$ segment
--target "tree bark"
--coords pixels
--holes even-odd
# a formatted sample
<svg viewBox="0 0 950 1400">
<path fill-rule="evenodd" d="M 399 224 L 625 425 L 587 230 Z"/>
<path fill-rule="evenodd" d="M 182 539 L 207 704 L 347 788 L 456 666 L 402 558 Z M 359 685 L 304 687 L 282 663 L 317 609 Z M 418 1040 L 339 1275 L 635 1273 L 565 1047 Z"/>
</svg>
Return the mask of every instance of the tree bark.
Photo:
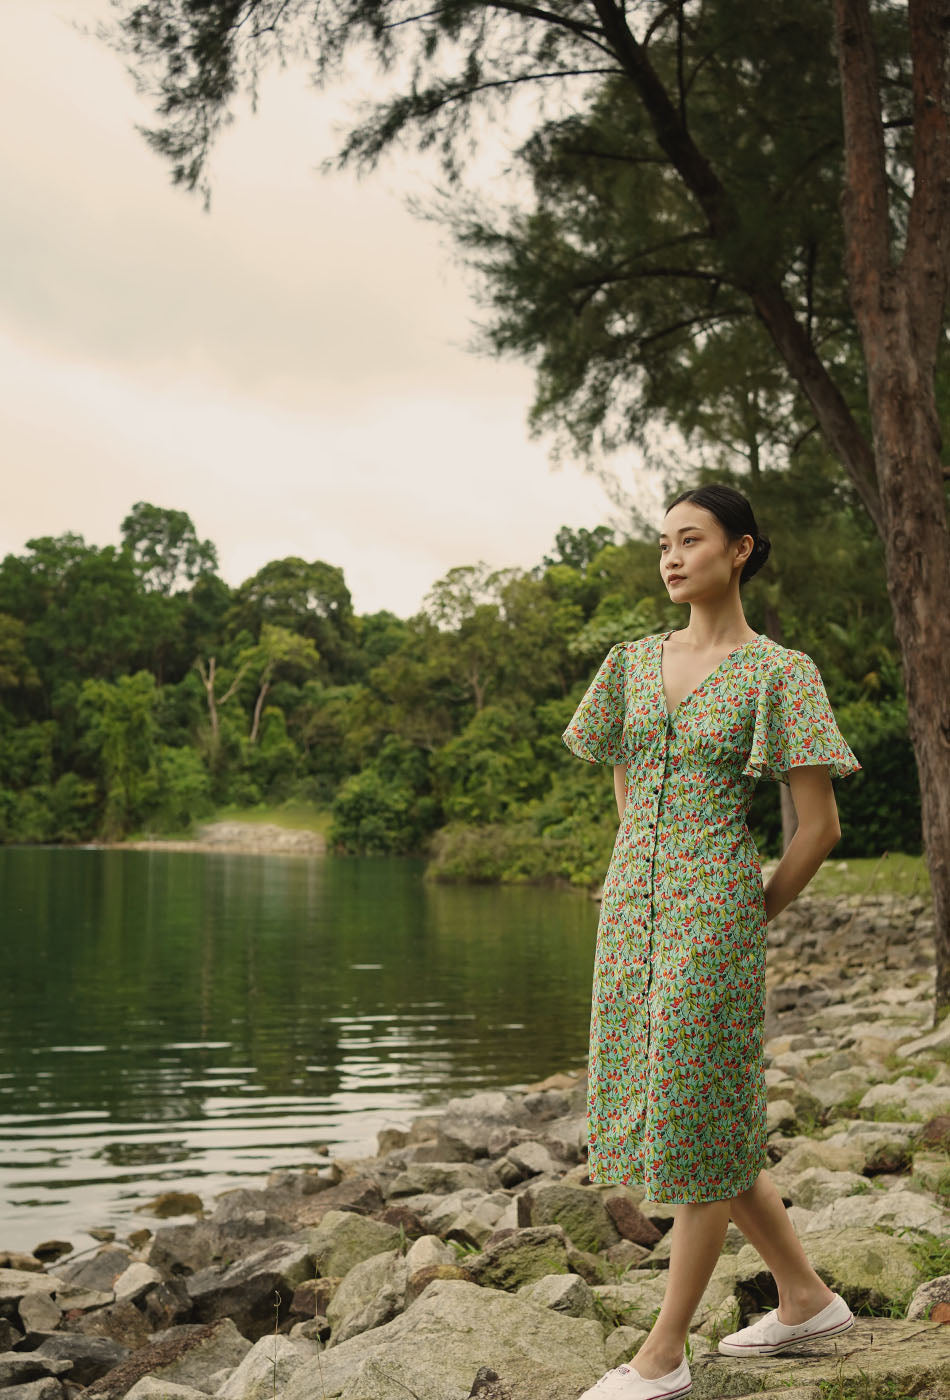
<svg viewBox="0 0 950 1400">
<path fill-rule="evenodd" d="M 866 361 L 875 458 L 883 519 L 887 582 L 906 685 L 909 727 L 920 781 L 923 840 L 934 900 L 936 959 L 935 1023 L 950 1011 L 950 579 L 950 546 L 935 387 L 936 358 L 948 288 L 950 260 L 950 0 L 910 0 L 908 11 L 911 35 L 915 131 L 915 182 L 904 254 L 896 261 L 891 246 L 880 91 L 868 0 L 835 0 L 835 21 L 845 129 L 846 186 L 843 204 L 849 289 Z"/>
</svg>

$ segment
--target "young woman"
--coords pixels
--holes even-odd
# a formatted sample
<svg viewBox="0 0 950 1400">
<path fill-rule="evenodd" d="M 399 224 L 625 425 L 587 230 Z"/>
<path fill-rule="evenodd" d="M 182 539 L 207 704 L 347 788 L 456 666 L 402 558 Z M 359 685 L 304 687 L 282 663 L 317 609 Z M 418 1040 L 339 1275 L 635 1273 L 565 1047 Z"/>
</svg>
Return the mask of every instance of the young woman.
<svg viewBox="0 0 950 1400">
<path fill-rule="evenodd" d="M 588 1164 L 592 1183 L 644 1183 L 648 1200 L 675 1204 L 668 1283 L 657 1321 L 631 1362 L 608 1371 L 580 1400 L 675 1400 L 692 1388 L 684 1348 L 691 1320 L 721 1251 L 730 1216 L 761 1255 L 777 1281 L 779 1307 L 719 1342 L 719 1351 L 732 1357 L 771 1354 L 807 1337 L 830 1337 L 854 1325 L 850 1307 L 812 1269 L 766 1168 L 766 1094 L 762 1049 L 765 1002 L 766 923 L 800 894 L 841 835 L 832 781 L 862 768 L 837 727 L 818 668 L 809 656 L 753 631 L 745 619 L 739 589 L 764 564 L 770 549 L 743 494 L 726 485 L 709 485 L 679 495 L 665 513 L 658 539 L 660 571 L 672 601 L 691 607 L 687 626 L 612 646 L 562 736 L 570 751 L 589 762 L 613 765 L 620 824 L 605 882 L 597 930 L 588 1067 Z M 766 888 L 745 815 L 761 776 L 788 784 L 796 810 L 798 827 Z"/>
</svg>

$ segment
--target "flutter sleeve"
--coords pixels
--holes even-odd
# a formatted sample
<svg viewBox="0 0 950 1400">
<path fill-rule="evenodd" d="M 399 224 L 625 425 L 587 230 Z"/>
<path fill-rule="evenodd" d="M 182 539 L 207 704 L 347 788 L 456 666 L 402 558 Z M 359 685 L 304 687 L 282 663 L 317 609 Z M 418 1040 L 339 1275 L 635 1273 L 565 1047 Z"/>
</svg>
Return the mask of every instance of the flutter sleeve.
<svg viewBox="0 0 950 1400">
<path fill-rule="evenodd" d="M 624 746 L 625 692 L 625 665 L 626 643 L 619 643 L 611 648 L 595 675 L 562 736 L 563 741 L 573 754 L 592 763 L 619 765 L 629 761 Z"/>
<path fill-rule="evenodd" d="M 784 665 L 762 681 L 758 691 L 752 743 L 743 773 L 757 778 L 763 775 L 788 785 L 788 769 L 799 766 L 828 765 L 832 779 L 849 775 L 862 767 L 838 728 L 818 667 L 811 657 L 800 651 L 788 650 Z"/>
</svg>

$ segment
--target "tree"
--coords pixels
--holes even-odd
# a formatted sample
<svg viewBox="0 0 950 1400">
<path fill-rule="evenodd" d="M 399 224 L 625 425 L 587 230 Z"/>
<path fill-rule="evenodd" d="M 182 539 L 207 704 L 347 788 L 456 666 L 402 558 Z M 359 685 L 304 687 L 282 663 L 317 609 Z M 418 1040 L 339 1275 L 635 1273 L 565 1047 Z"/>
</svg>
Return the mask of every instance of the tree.
<svg viewBox="0 0 950 1400">
<path fill-rule="evenodd" d="M 227 622 L 232 635 L 245 631 L 258 638 L 265 624 L 272 624 L 310 639 L 315 644 L 323 679 L 348 679 L 358 668 L 354 656 L 356 633 L 351 597 L 341 568 L 319 560 L 308 563 L 297 556 L 269 562 L 236 590 Z"/>
<path fill-rule="evenodd" d="M 937 387 L 950 259 L 950 0 L 909 0 L 906 10 L 869 0 L 833 0 L 833 34 L 821 0 L 780 0 L 768 6 L 721 0 L 694 7 L 686 1 L 553 0 L 538 6 L 515 0 L 448 0 L 432 9 L 368 0 L 333 0 L 316 12 L 303 0 L 222 0 L 198 7 L 175 0 L 146 0 L 125 7 L 114 41 L 134 56 L 142 82 L 149 73 L 164 125 L 144 132 L 151 146 L 172 160 L 173 179 L 193 190 L 201 182 L 208 150 L 240 82 L 272 54 L 296 45 L 314 58 L 317 81 L 326 80 L 349 49 L 369 44 L 384 67 L 406 58 L 412 75 L 405 89 L 379 103 L 345 140 L 339 159 L 369 166 L 401 136 L 440 148 L 449 180 L 458 180 L 469 114 L 532 83 L 586 111 L 609 89 L 622 93 L 631 126 L 623 161 L 645 169 L 661 165 L 671 207 L 692 212 L 701 237 L 678 242 L 659 224 L 644 276 L 681 281 L 751 312 L 883 540 L 894 623 L 906 678 L 909 724 L 920 776 L 925 843 L 936 911 L 936 1016 L 950 1011 L 950 610 L 950 549 Z M 797 203 L 799 185 L 819 169 L 834 186 L 844 150 L 844 211 L 834 221 L 847 269 L 849 308 L 861 335 L 857 398 L 853 358 L 840 336 L 818 334 L 812 311 L 815 247 L 783 239 L 782 209 Z M 763 85 L 780 70 L 787 123 L 769 130 L 759 115 Z M 822 84 L 841 97 L 841 127 L 813 130 L 795 118 L 818 110 Z M 788 149 L 801 145 L 799 180 L 751 180 L 748 151 L 790 174 Z M 700 342 L 711 326 L 704 312 L 692 325 Z"/>
<path fill-rule="evenodd" d="M 211 540 L 199 541 L 193 523 L 186 512 L 158 507 L 145 502 L 137 502 L 122 522 L 121 531 L 124 546 L 133 558 L 136 570 L 144 585 L 168 597 L 181 582 L 192 583 L 203 574 L 213 574 L 218 566 L 217 550 Z"/>
<path fill-rule="evenodd" d="M 313 673 L 319 662 L 319 655 L 312 641 L 285 628 L 266 623 L 262 625 L 259 643 L 243 652 L 239 659 L 242 670 L 248 667 L 258 669 L 258 691 L 254 707 L 249 741 L 252 745 L 257 742 L 263 705 L 277 669 L 290 669 L 306 674 Z"/>
<path fill-rule="evenodd" d="M 86 680 L 82 686 L 79 707 L 88 749 L 96 755 L 103 780 L 105 800 L 104 833 L 109 839 L 121 839 L 142 814 L 149 794 L 149 780 L 154 763 L 157 728 L 154 714 L 156 695 L 154 676 L 143 671 L 130 676 L 123 676 L 114 684 L 99 680 Z"/>
</svg>

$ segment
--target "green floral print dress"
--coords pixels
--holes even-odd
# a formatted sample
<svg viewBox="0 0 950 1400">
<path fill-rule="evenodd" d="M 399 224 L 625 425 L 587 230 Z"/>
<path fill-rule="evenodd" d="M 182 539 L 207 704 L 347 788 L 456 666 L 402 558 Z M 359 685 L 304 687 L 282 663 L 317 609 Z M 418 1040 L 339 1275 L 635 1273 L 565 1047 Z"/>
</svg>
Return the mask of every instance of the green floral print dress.
<svg viewBox="0 0 950 1400">
<path fill-rule="evenodd" d="M 661 676 L 661 649 L 669 631 L 612 646 L 561 737 L 573 754 L 594 764 L 627 765 L 624 809 L 606 876 L 597 930 L 589 1043 L 587 1101 L 589 1177 L 596 1183 L 643 1183 L 652 1202 L 681 1203 L 729 1199 L 751 1186 L 766 1165 L 766 1094 L 762 1050 L 765 1004 L 766 911 L 759 855 L 745 820 L 757 780 L 763 776 L 787 784 L 790 767 L 825 764 L 836 779 L 862 768 L 838 728 L 818 668 L 808 654 L 783 647 L 763 634 L 733 650 L 669 714 Z"/>
</svg>

